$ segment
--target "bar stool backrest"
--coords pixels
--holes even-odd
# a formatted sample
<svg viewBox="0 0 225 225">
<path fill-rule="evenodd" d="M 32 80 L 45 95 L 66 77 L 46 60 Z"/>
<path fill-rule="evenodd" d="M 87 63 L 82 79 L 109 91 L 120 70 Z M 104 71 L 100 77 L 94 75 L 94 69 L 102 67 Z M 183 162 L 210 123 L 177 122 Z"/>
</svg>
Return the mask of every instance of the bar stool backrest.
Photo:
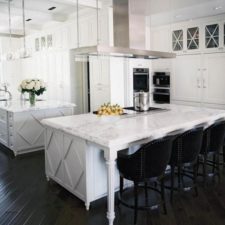
<svg viewBox="0 0 225 225">
<path fill-rule="evenodd" d="M 171 158 L 170 163 L 172 165 L 179 165 L 187 163 L 195 163 L 197 160 L 202 145 L 203 131 L 203 127 L 196 127 L 194 128 L 189 130 L 177 136 L 175 140 L 174 140 Z"/>
<path fill-rule="evenodd" d="M 219 151 L 223 148 L 225 136 L 225 121 L 216 121 L 216 122 L 204 130 L 203 143 L 201 153 L 216 152 L 221 152 Z"/>
<path fill-rule="evenodd" d="M 172 147 L 172 142 L 174 138 L 173 136 L 168 136 L 163 138 L 155 140 L 143 146 L 133 154 L 129 156 L 129 160 L 125 160 L 118 158 L 117 162 L 118 168 L 123 174 L 125 178 L 135 181 L 140 182 L 154 177 L 158 177 L 164 174 L 165 170 L 167 166 L 171 155 Z"/>
</svg>

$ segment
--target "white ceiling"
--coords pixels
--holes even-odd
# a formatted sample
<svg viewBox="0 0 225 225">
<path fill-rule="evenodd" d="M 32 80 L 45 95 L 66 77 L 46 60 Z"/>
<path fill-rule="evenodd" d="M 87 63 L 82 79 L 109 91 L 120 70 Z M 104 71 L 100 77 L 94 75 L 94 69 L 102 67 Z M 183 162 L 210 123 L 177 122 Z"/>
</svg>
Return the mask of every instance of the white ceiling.
<svg viewBox="0 0 225 225">
<path fill-rule="evenodd" d="M 161 25 L 176 22 L 195 19 L 204 17 L 213 16 L 221 14 L 225 14 L 225 0 L 151 0 L 151 6 L 150 4 L 151 12 L 151 24 L 155 26 L 157 25 Z M 219 9 L 215 9 L 219 7 Z"/>
<path fill-rule="evenodd" d="M 225 0 L 145 0 L 148 1 L 148 11 L 151 16 L 151 21 L 152 25 L 159 25 L 179 21 L 194 19 L 196 18 L 210 16 L 225 13 Z M 75 13 L 76 9 L 76 4 L 77 0 L 25 0 L 26 15 L 26 19 L 31 18 L 32 20 L 25 23 L 29 31 L 38 30 L 48 23 L 60 23 L 67 20 L 71 15 Z M 12 27 L 14 33 L 21 33 L 22 25 L 22 12 L 21 8 L 22 4 L 22 0 L 12 0 L 11 4 L 12 6 Z M 7 0 L 0 0 L 0 33 L 8 33 L 8 15 Z M 80 8 L 89 7 L 96 8 L 96 0 L 79 0 Z M 109 1 L 112 5 L 112 0 L 98 0 L 105 3 Z M 49 11 L 48 8 L 53 7 L 54 6 L 57 8 L 53 11 Z M 215 8 L 221 6 L 222 8 L 216 11 Z"/>
<path fill-rule="evenodd" d="M 41 29 L 43 25 L 45 25 L 50 22 L 54 22 L 58 23 L 66 21 L 71 14 L 75 13 L 76 9 L 76 4 L 77 0 L 25 0 L 25 11 L 26 19 L 33 19 L 25 24 L 30 31 Z M 22 0 L 12 0 L 11 5 L 12 25 L 13 33 L 21 33 L 22 25 Z M 0 0 L 0 33 L 8 32 L 8 0 Z M 85 7 L 96 7 L 96 0 L 79 0 L 79 5 L 81 9 Z M 52 11 L 47 10 L 53 6 L 57 8 Z"/>
</svg>

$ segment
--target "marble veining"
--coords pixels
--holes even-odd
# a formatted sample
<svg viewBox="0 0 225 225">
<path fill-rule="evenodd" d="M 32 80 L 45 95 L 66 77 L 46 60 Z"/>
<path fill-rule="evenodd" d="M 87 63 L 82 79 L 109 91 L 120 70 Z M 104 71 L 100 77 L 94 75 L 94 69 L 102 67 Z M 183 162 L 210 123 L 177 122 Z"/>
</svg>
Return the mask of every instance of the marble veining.
<svg viewBox="0 0 225 225">
<path fill-rule="evenodd" d="M 35 106 L 31 106 L 29 102 L 30 101 L 22 101 L 19 100 L 15 101 L 0 101 L 0 109 L 6 110 L 6 111 L 15 113 L 16 112 L 34 111 L 36 110 L 47 109 L 62 108 L 71 107 L 75 107 L 75 104 L 58 101 L 47 100 L 45 101 L 36 101 L 36 102 Z"/>
<path fill-rule="evenodd" d="M 109 148 L 121 146 L 146 138 L 157 138 L 175 130 L 180 129 L 185 130 L 202 123 L 206 123 L 206 126 L 218 119 L 225 118 L 225 110 L 213 109 L 199 107 L 195 107 L 179 105 L 153 105 L 156 107 L 168 109 L 167 111 L 151 112 L 135 114 L 131 113 L 121 116 L 99 117 L 91 113 L 64 117 L 45 119 L 42 122 L 44 125 L 58 129 L 70 134 Z"/>
</svg>

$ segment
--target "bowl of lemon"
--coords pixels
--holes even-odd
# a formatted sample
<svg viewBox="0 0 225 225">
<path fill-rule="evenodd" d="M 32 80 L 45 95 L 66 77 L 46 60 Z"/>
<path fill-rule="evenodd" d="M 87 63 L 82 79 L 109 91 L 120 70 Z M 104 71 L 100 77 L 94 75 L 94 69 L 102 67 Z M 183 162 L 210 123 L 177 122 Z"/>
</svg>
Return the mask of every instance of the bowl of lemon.
<svg viewBox="0 0 225 225">
<path fill-rule="evenodd" d="M 123 108 L 117 104 L 111 105 L 113 104 L 107 103 L 108 104 L 104 104 L 100 106 L 98 110 L 93 113 L 96 114 L 99 116 L 118 116 L 123 115 L 125 114 Z"/>
</svg>

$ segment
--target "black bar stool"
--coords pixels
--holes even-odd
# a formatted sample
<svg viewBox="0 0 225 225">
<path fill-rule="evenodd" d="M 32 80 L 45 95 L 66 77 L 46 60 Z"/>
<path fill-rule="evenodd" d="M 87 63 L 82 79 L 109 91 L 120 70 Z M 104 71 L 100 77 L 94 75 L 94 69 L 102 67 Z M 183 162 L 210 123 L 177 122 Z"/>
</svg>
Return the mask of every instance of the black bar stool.
<svg viewBox="0 0 225 225">
<path fill-rule="evenodd" d="M 225 141 L 224 139 L 223 152 L 223 164 L 225 167 Z"/>
<path fill-rule="evenodd" d="M 158 192 L 161 196 L 161 200 L 163 204 L 164 212 L 167 213 L 166 205 L 165 201 L 164 184 L 164 174 L 171 155 L 173 136 L 168 136 L 163 138 L 155 140 L 143 146 L 133 154 L 126 154 L 126 150 L 118 152 L 117 166 L 119 170 L 120 176 L 120 189 L 118 195 L 119 203 L 130 208 L 134 209 L 134 224 L 138 223 L 137 222 L 137 216 L 138 210 L 146 210 L 152 208 L 147 203 L 147 190 L 148 188 Z M 124 178 L 128 180 L 133 181 L 134 185 L 134 204 L 130 205 L 123 200 L 124 187 Z M 145 188 L 145 199 L 146 201 L 144 206 L 139 206 L 138 199 L 138 188 Z M 148 186 L 151 181 L 155 184 L 155 182 L 160 182 L 161 189 L 159 191 L 156 186 Z"/>
<path fill-rule="evenodd" d="M 198 195 L 197 184 L 196 186 L 197 170 L 197 162 L 199 153 L 201 149 L 203 133 L 203 128 L 201 125 L 200 127 L 196 127 L 185 132 L 177 136 L 173 143 L 171 158 L 169 164 L 171 168 L 171 186 L 168 188 L 171 189 L 170 198 L 171 203 L 173 200 L 173 196 L 174 190 L 178 190 L 178 191 L 190 189 L 192 187 L 184 187 L 184 183 L 183 176 L 187 176 L 193 180 L 193 184 L 192 189 L 194 186 L 195 190 L 197 196 Z M 174 186 L 175 173 L 175 169 L 177 170 L 178 178 L 178 184 L 176 188 Z M 186 170 L 187 167 L 193 169 L 193 172 L 191 171 Z M 182 181 L 182 185 L 181 187 L 181 183 Z"/>
<path fill-rule="evenodd" d="M 202 147 L 200 153 L 200 163 L 202 163 L 203 167 L 203 174 L 199 174 L 203 176 L 204 180 L 204 184 L 206 184 L 207 174 L 207 165 L 211 166 L 212 168 L 212 174 L 213 176 L 217 175 L 220 181 L 220 167 L 221 163 L 219 158 L 221 153 L 224 152 L 224 148 L 225 128 L 225 121 L 223 120 L 219 120 L 204 130 L 203 141 Z M 223 160 L 225 160 L 225 157 L 223 153 Z M 212 155 L 213 159 L 211 160 L 209 159 Z"/>
</svg>

